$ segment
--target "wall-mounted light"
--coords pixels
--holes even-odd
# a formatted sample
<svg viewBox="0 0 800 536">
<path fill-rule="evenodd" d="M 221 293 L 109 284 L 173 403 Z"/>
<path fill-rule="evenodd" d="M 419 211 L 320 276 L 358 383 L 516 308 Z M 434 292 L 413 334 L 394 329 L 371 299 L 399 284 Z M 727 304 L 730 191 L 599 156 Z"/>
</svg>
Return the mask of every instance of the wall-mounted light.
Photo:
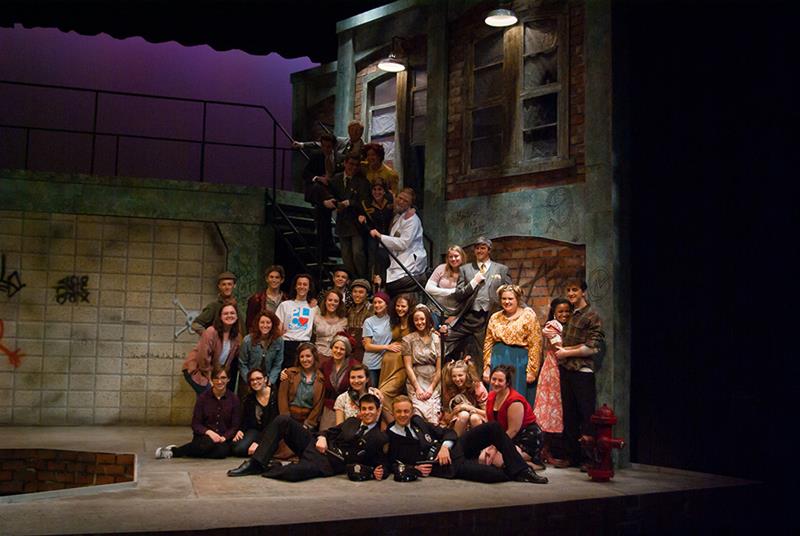
<svg viewBox="0 0 800 536">
<path fill-rule="evenodd" d="M 486 24 L 493 27 L 505 27 L 513 25 L 517 23 L 518 19 L 513 10 L 505 8 L 498 8 L 488 13 L 485 19 Z"/>
<path fill-rule="evenodd" d="M 395 72 L 393 73 L 404 71 L 407 67 L 406 61 L 404 57 L 401 41 L 401 38 L 397 37 L 392 37 L 392 50 L 388 57 L 380 61 L 378 65 L 378 69 L 388 72 Z"/>
</svg>

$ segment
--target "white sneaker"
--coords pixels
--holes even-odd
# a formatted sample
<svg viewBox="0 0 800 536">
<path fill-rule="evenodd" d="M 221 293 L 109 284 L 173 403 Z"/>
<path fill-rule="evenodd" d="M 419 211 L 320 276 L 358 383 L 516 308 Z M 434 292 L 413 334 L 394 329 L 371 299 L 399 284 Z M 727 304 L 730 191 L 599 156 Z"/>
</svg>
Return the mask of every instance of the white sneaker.
<svg viewBox="0 0 800 536">
<path fill-rule="evenodd" d="M 156 459 L 171 459 L 173 456 L 172 449 L 177 445 L 170 445 L 163 447 L 158 447 L 155 452 Z"/>
</svg>

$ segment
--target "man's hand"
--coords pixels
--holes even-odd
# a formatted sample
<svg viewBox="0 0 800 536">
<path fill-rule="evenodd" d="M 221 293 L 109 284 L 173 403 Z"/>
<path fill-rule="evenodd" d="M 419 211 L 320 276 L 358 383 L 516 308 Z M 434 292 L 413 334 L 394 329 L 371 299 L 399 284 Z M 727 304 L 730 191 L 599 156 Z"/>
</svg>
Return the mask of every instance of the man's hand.
<svg viewBox="0 0 800 536">
<path fill-rule="evenodd" d="M 316 444 L 316 448 L 320 453 L 324 454 L 327 450 L 328 446 L 327 444 L 327 440 L 324 436 L 320 436 L 317 440 Z"/>
<path fill-rule="evenodd" d="M 376 480 L 382 480 L 383 478 L 384 473 L 384 469 L 382 465 L 378 465 L 374 470 L 373 475 Z"/>
<path fill-rule="evenodd" d="M 483 380 L 486 384 L 490 382 L 490 375 L 491 371 L 490 367 L 485 367 L 483 373 Z"/>
<path fill-rule="evenodd" d="M 336 208 L 336 204 L 335 200 L 331 199 L 328 199 L 323 202 L 323 204 L 326 208 L 331 209 L 331 210 Z"/>
<path fill-rule="evenodd" d="M 440 465 L 449 465 L 451 462 L 450 452 L 448 447 L 442 446 L 439 451 L 437 455 L 437 459 Z"/>
<path fill-rule="evenodd" d="M 366 222 L 366 217 L 363 215 L 359 215 L 358 218 L 358 222 L 361 224 L 365 224 Z"/>
<path fill-rule="evenodd" d="M 372 238 L 380 239 L 381 235 L 381 234 L 377 229 L 373 229 L 371 230 L 370 231 L 370 236 L 374 237 Z"/>
<path fill-rule="evenodd" d="M 244 436 L 243 432 L 240 429 L 235 435 L 232 440 L 233 442 L 237 442 L 241 440 Z"/>
<path fill-rule="evenodd" d="M 557 360 L 562 361 L 567 358 L 571 356 L 571 351 L 567 349 L 563 348 L 561 348 L 556 350 L 555 354 L 557 358 Z"/>
<path fill-rule="evenodd" d="M 420 465 L 416 465 L 414 468 L 420 472 L 422 477 L 426 477 L 430 475 L 432 470 L 432 465 L 430 464 L 422 464 Z"/>
<path fill-rule="evenodd" d="M 292 148 L 297 149 L 299 149 L 303 147 L 303 145 L 301 142 L 295 141 L 293 139 L 291 146 L 292 144 Z"/>
</svg>

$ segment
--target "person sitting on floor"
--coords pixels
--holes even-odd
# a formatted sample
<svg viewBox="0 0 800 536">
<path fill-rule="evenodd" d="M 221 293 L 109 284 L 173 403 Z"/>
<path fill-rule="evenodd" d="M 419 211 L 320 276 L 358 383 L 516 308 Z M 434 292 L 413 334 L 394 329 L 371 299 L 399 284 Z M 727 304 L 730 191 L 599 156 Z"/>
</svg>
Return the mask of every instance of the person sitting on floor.
<svg viewBox="0 0 800 536">
<path fill-rule="evenodd" d="M 393 402 L 394 423 L 388 428 L 389 448 L 388 456 L 397 481 L 411 481 L 421 477 L 433 476 L 444 478 L 455 478 L 488 483 L 514 481 L 544 484 L 548 482 L 547 478 L 537 475 L 520 456 L 513 443 L 497 423 L 487 423 L 476 427 L 467 432 L 459 439 L 453 430 L 433 425 L 414 413 L 411 399 L 402 395 L 395 398 Z M 505 455 L 505 465 L 503 469 L 479 463 L 478 458 L 482 450 L 491 446 Z"/>
<path fill-rule="evenodd" d="M 348 418 L 358 416 L 359 410 L 359 406 L 358 402 L 363 395 L 369 393 L 375 395 L 382 401 L 382 393 L 375 387 L 368 386 L 367 367 L 362 364 L 354 364 L 349 369 L 349 389 L 337 397 L 334 403 L 334 408 L 336 415 L 336 425 L 340 425 Z"/>
<path fill-rule="evenodd" d="M 261 433 L 278 414 L 277 399 L 278 389 L 273 387 L 269 382 L 263 370 L 257 367 L 249 370 L 246 380 L 249 386 L 249 393 L 242 403 L 242 422 L 240 430 L 243 434 L 240 440 L 235 441 L 232 447 L 232 455 L 238 457 L 246 457 L 251 455 L 258 446 L 256 442 Z"/>
<path fill-rule="evenodd" d="M 309 431 L 290 418 L 279 416 L 270 424 L 262 435 L 259 445 L 250 459 L 241 464 L 238 468 L 228 471 L 228 476 L 234 477 L 261 474 L 265 477 L 294 482 L 315 478 L 332 476 L 346 472 L 351 480 L 384 479 L 385 449 L 388 439 L 377 423 L 380 416 L 380 401 L 375 395 L 365 394 L 359 401 L 359 417 L 348 418 L 339 426 L 330 428 L 315 439 Z M 281 439 L 294 451 L 300 454 L 300 461 L 295 464 L 284 465 L 270 463 Z"/>
<path fill-rule="evenodd" d="M 224 368 L 218 367 L 211 372 L 211 389 L 199 394 L 196 401 L 191 425 L 194 436 L 190 442 L 179 447 L 172 445 L 156 448 L 155 458 L 166 459 L 181 457 L 210 458 L 219 459 L 229 456 L 234 443 L 241 440 L 244 435 L 240 430 L 241 414 L 238 396 L 227 388 L 229 377 L 228 373 Z"/>
<path fill-rule="evenodd" d="M 476 427 L 486 422 L 486 402 L 489 394 L 486 389 L 468 359 L 451 361 L 444 367 L 443 375 L 444 389 L 444 398 L 442 423 L 453 428 L 457 435 L 461 436 L 467 429 Z"/>
</svg>

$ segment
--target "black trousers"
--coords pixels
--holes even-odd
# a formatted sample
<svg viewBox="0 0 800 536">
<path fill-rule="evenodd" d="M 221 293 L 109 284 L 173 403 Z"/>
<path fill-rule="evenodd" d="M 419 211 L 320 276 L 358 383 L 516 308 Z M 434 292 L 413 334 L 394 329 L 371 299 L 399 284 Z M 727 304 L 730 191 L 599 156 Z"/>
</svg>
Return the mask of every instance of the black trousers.
<svg viewBox="0 0 800 536">
<path fill-rule="evenodd" d="M 296 482 L 321 477 L 331 476 L 345 471 L 344 463 L 332 463 L 328 456 L 318 452 L 315 445 L 314 436 L 298 422 L 286 415 L 276 417 L 264 431 L 260 437 L 259 446 L 251 458 L 266 467 L 276 451 L 282 439 L 292 451 L 301 456 L 299 463 L 277 466 L 265 473 L 266 477 L 285 481 Z"/>
<path fill-rule="evenodd" d="M 228 457 L 231 450 L 231 443 L 227 441 L 223 443 L 215 443 L 206 435 L 194 435 L 191 442 L 172 449 L 173 457 L 190 457 L 199 458 L 220 459 Z"/>
<path fill-rule="evenodd" d="M 595 410 L 596 404 L 596 389 L 594 373 L 574 371 L 559 365 L 563 418 L 563 436 L 565 452 L 565 457 L 575 465 L 587 460 L 582 460 L 579 438 L 582 434 L 591 435 L 595 432 L 590 419 Z"/>
<path fill-rule="evenodd" d="M 483 371 L 483 343 L 488 315 L 486 311 L 467 311 L 449 331 L 445 339 L 446 345 L 444 362 L 458 359 L 465 355 L 470 355 L 480 377 Z"/>
<path fill-rule="evenodd" d="M 457 448 L 461 451 L 454 454 L 451 468 L 434 466 L 433 476 L 438 476 L 446 478 L 454 478 L 485 483 L 492 483 L 509 481 L 528 468 L 512 441 L 497 422 L 489 422 L 475 427 L 464 433 L 458 441 Z M 505 465 L 503 469 L 492 466 L 480 464 L 477 459 L 481 451 L 488 446 L 495 446 L 503 456 Z"/>
</svg>

